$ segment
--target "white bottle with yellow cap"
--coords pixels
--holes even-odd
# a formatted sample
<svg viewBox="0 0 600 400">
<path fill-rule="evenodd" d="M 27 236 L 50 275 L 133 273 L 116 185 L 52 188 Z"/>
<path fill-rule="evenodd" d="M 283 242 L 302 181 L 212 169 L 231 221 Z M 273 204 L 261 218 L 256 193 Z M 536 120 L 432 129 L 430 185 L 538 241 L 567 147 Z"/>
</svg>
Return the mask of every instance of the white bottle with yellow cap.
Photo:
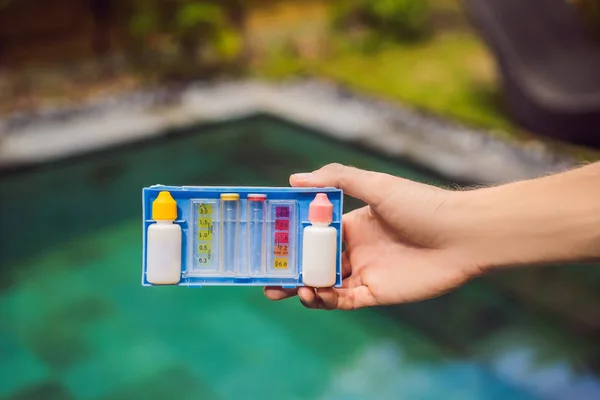
<svg viewBox="0 0 600 400">
<path fill-rule="evenodd" d="M 146 280 L 152 284 L 176 284 L 180 281 L 181 275 L 182 253 L 182 234 L 181 227 L 173 222 L 177 219 L 177 203 L 168 191 L 161 191 L 152 205 L 152 219 L 157 222 L 148 226 L 147 239 Z"/>
</svg>

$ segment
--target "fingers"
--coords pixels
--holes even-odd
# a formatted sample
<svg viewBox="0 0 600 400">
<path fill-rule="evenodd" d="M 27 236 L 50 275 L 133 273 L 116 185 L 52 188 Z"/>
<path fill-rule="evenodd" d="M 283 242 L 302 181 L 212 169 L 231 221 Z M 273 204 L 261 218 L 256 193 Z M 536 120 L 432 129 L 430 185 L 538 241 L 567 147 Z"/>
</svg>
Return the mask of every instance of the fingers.
<svg viewBox="0 0 600 400">
<path fill-rule="evenodd" d="M 361 308 L 373 306 L 377 304 L 368 287 L 364 286 L 359 286 L 355 287 L 338 289 L 334 288 L 321 288 L 315 289 L 307 287 L 300 288 L 298 292 L 301 303 L 307 308 L 314 309 L 337 310 L 353 310 Z"/>
<path fill-rule="evenodd" d="M 341 310 L 353 310 L 378 305 L 375 299 L 367 286 L 358 286 L 347 289 L 340 289 L 337 301 L 337 308 Z"/>
<path fill-rule="evenodd" d="M 302 304 L 307 308 L 333 310 L 337 308 L 337 301 L 338 295 L 336 290 L 332 288 L 321 288 L 317 289 L 309 287 L 301 287 L 298 291 L 298 295 Z"/>
<path fill-rule="evenodd" d="M 297 293 L 297 289 L 286 289 L 279 287 L 268 286 L 264 288 L 264 292 L 265 296 L 271 300 L 276 301 L 282 300 L 288 298 L 295 296 Z"/>
<path fill-rule="evenodd" d="M 360 276 L 351 276 L 351 267 L 348 252 L 342 253 L 342 288 L 323 288 L 301 287 L 294 289 L 286 289 L 279 287 L 264 287 L 265 296 L 271 300 L 278 301 L 298 295 L 300 301 L 306 308 L 315 309 L 336 310 L 334 309 L 350 310 L 375 304 L 368 300 L 373 298 L 370 292 L 362 283 Z M 356 300 L 356 292 L 361 292 L 363 299 Z"/>
<path fill-rule="evenodd" d="M 305 307 L 310 308 L 318 308 L 319 300 L 318 302 L 316 294 L 313 288 L 309 287 L 299 287 L 298 290 L 298 294 L 300 301 Z"/>
<path fill-rule="evenodd" d="M 300 287 L 298 290 L 298 295 L 301 302 L 306 308 L 320 308 L 330 310 L 338 308 L 338 290 L 331 288 L 322 288 Z M 350 277 L 352 269 L 350 263 L 349 257 L 347 252 L 342 252 L 342 274 L 343 284 L 347 284 L 349 282 L 355 280 L 346 278 Z"/>
<path fill-rule="evenodd" d="M 346 279 L 342 288 L 321 288 L 301 287 L 297 289 L 286 289 L 275 287 L 265 287 L 265 296 L 274 301 L 281 300 L 298 295 L 299 299 L 303 306 L 310 309 L 341 310 L 354 310 L 360 308 L 372 306 L 377 304 L 372 294 L 366 286 L 355 286 L 351 279 Z"/>
<path fill-rule="evenodd" d="M 341 189 L 349 195 L 362 200 L 370 204 L 376 204 L 390 192 L 392 182 L 401 181 L 400 179 L 386 174 L 363 170 L 338 164 L 329 164 L 318 170 L 311 173 L 305 173 L 295 174 L 290 177 L 290 185 L 297 187 L 336 187 Z"/>
<path fill-rule="evenodd" d="M 322 307 L 327 310 L 333 310 L 338 308 L 338 304 L 339 294 L 338 290 L 331 288 L 321 288 L 316 290 L 316 295 L 320 300 Z"/>
</svg>

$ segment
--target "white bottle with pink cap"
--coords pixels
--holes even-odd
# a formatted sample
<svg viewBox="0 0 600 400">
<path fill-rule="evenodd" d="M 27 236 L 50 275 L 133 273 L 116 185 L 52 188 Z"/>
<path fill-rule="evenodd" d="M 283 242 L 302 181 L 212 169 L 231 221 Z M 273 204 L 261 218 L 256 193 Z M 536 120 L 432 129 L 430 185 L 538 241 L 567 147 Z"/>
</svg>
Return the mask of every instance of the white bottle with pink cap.
<svg viewBox="0 0 600 400">
<path fill-rule="evenodd" d="M 335 228 L 330 226 L 333 218 L 333 206 L 325 193 L 319 193 L 311 203 L 309 207 L 309 213 L 308 217 L 311 225 L 304 228 L 302 242 L 302 278 L 304 285 L 314 287 L 329 287 L 334 286 L 336 279 L 337 232 Z"/>
</svg>

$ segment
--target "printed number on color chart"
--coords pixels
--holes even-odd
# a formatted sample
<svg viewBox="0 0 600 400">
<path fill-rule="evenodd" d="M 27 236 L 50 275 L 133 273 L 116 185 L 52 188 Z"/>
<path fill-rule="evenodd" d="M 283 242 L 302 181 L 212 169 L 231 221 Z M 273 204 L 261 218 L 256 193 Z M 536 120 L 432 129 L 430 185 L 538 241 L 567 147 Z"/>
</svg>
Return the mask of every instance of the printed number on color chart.
<svg viewBox="0 0 600 400">
<path fill-rule="evenodd" d="M 198 221 L 198 227 L 201 228 L 208 228 L 212 229 L 213 222 L 212 218 L 199 218 Z"/>
<path fill-rule="evenodd" d="M 274 248 L 274 254 L 278 256 L 287 256 L 288 254 L 288 245 L 275 245 Z"/>
<path fill-rule="evenodd" d="M 209 254 L 208 256 L 204 257 L 199 257 L 198 259 L 198 263 L 201 265 L 205 265 L 210 264 L 211 260 L 211 258 Z"/>
<path fill-rule="evenodd" d="M 198 214 L 201 215 L 212 215 L 212 204 L 200 204 L 198 207 Z"/>
<path fill-rule="evenodd" d="M 198 247 L 198 254 L 210 254 L 212 249 L 212 244 L 208 243 L 204 243 L 206 244 L 199 244 Z"/>
<path fill-rule="evenodd" d="M 274 240 L 276 245 L 283 244 L 288 244 L 289 242 L 289 234 L 286 232 L 276 232 L 275 235 L 275 240 Z"/>
<path fill-rule="evenodd" d="M 288 260 L 285 258 L 275 258 L 274 261 L 274 268 L 281 269 L 287 269 L 288 267 Z"/>
<path fill-rule="evenodd" d="M 288 231 L 289 229 L 289 225 L 290 221 L 288 220 L 276 220 L 275 223 L 275 230 L 282 231 Z"/>
<path fill-rule="evenodd" d="M 212 232 L 209 230 L 200 230 L 202 231 L 198 231 L 198 240 L 204 241 L 205 240 L 211 240 L 212 238 Z"/>
<path fill-rule="evenodd" d="M 276 207 L 276 218 L 289 218 L 290 214 L 290 208 L 288 207 Z"/>
</svg>

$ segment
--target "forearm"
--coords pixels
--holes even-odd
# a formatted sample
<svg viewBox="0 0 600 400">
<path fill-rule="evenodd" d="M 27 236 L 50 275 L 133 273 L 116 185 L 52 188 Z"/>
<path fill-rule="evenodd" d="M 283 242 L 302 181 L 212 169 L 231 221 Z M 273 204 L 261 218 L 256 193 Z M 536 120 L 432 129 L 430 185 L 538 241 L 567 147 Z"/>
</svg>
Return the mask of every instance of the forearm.
<svg viewBox="0 0 600 400">
<path fill-rule="evenodd" d="M 456 202 L 461 209 L 457 214 L 463 216 L 462 228 L 457 231 L 457 239 L 464 243 L 480 268 L 484 269 L 504 266 L 590 260 L 600 259 L 600 163 L 596 163 L 575 170 L 538 179 L 513 183 L 501 186 L 459 193 L 460 201 Z"/>
</svg>

